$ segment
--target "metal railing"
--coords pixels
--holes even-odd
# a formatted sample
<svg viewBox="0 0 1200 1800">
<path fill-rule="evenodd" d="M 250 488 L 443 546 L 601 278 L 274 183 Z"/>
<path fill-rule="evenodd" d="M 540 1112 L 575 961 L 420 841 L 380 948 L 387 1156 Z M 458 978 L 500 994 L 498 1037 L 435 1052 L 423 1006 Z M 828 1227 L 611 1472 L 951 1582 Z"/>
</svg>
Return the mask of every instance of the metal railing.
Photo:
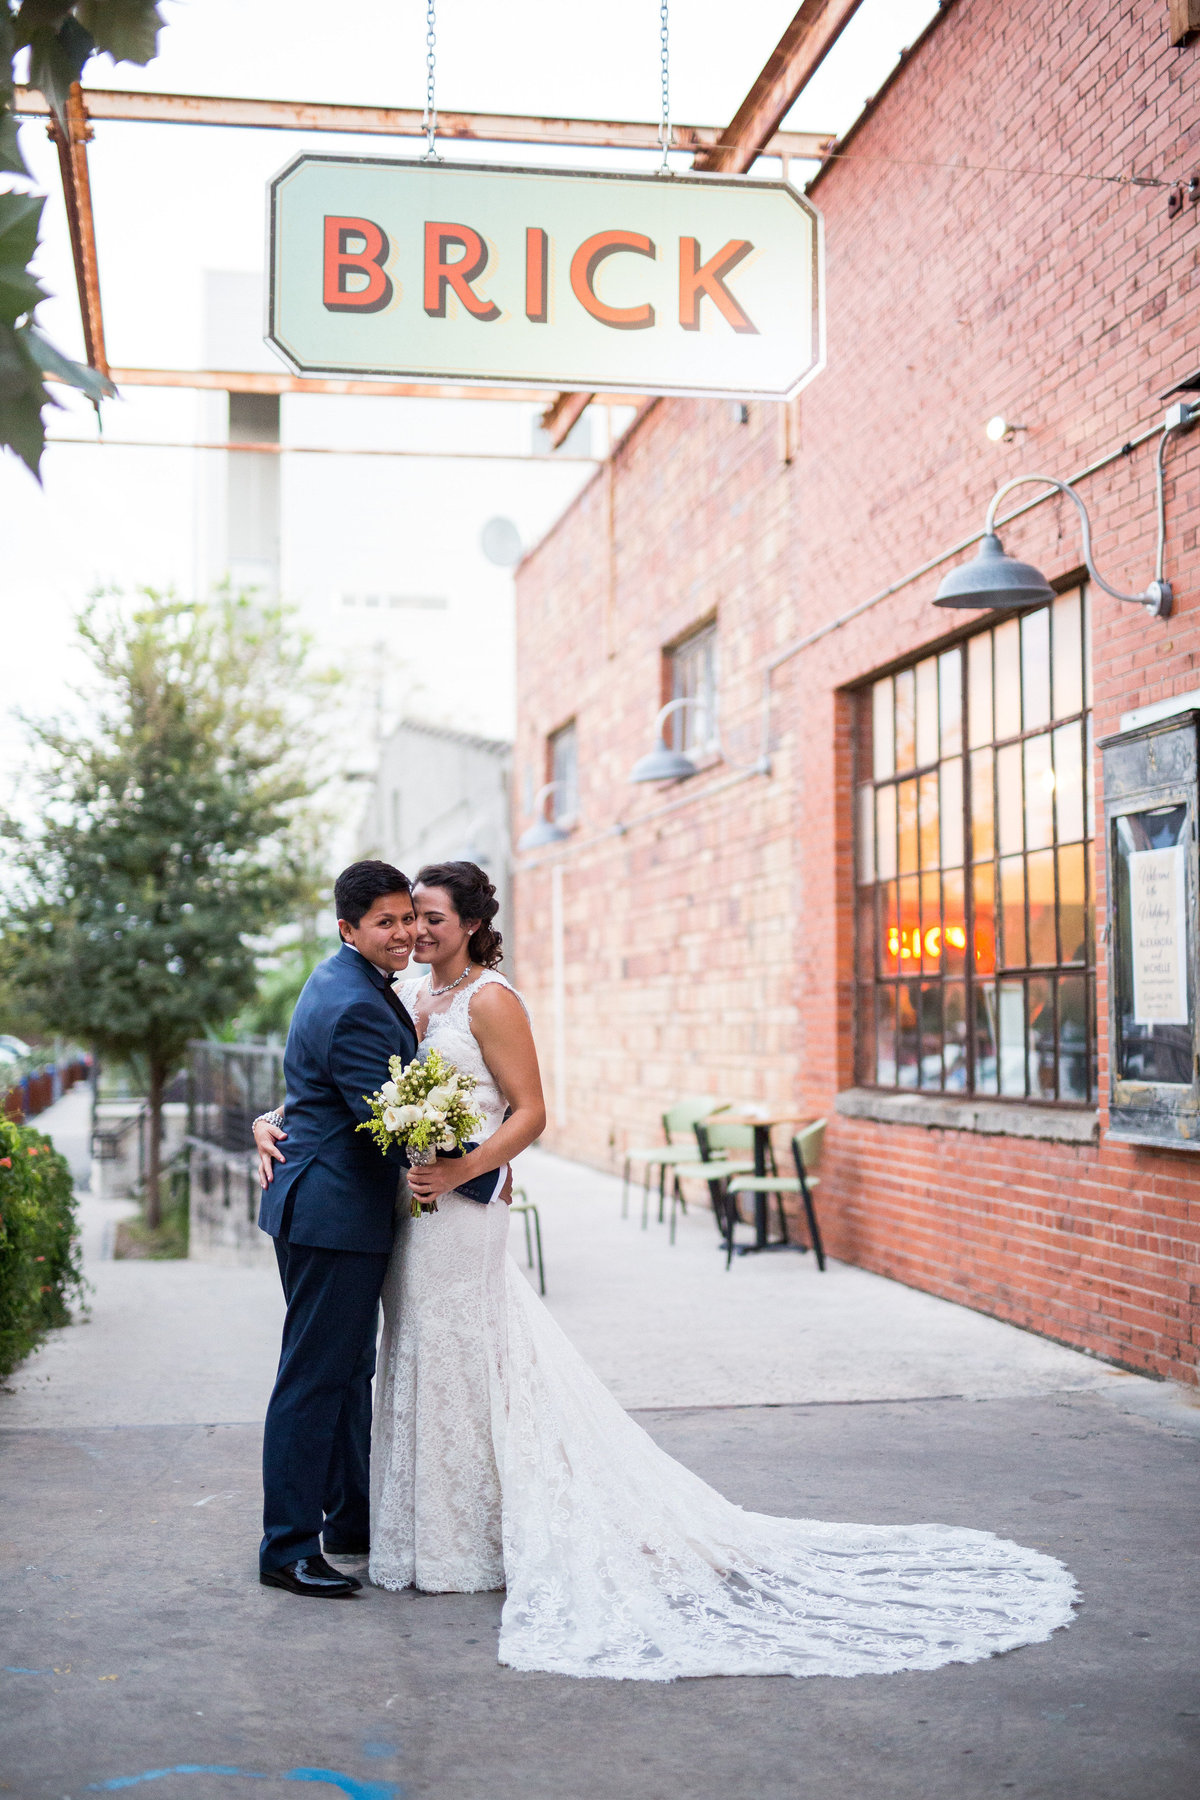
<svg viewBox="0 0 1200 1800">
<path fill-rule="evenodd" d="M 187 1085 L 188 1137 L 231 1153 L 247 1153 L 253 1149 L 251 1126 L 255 1117 L 282 1103 L 284 1095 L 283 1047 L 198 1040 L 190 1043 Z"/>
</svg>

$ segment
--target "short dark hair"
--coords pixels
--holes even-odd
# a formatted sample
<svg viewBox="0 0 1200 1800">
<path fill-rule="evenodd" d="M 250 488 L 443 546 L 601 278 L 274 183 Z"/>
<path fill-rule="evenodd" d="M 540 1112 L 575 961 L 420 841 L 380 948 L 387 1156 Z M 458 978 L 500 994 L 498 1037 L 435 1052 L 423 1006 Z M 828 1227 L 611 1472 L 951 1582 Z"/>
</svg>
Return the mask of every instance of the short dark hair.
<svg viewBox="0 0 1200 1800">
<path fill-rule="evenodd" d="M 357 929 L 363 917 L 377 899 L 396 892 L 411 893 L 411 885 L 407 877 L 391 864 L 377 860 L 366 860 L 352 864 L 338 876 L 334 889 L 336 916 Z"/>
</svg>

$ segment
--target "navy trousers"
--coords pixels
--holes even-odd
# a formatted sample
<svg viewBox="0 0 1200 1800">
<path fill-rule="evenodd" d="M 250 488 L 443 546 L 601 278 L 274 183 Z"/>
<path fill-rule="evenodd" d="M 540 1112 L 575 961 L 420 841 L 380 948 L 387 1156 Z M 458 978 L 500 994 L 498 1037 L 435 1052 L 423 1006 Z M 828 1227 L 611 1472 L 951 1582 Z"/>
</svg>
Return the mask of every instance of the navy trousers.
<svg viewBox="0 0 1200 1800">
<path fill-rule="evenodd" d="M 338 1542 L 367 1541 L 369 1534 L 369 1464 L 372 1378 L 374 1374 L 378 1305 L 389 1256 L 385 1253 L 359 1253 L 290 1243 L 284 1238 L 273 1239 L 287 1306 L 278 1373 L 267 1411 L 263 1443 L 264 1535 L 260 1550 L 260 1568 L 274 1569 L 320 1552 L 322 1531 Z"/>
</svg>

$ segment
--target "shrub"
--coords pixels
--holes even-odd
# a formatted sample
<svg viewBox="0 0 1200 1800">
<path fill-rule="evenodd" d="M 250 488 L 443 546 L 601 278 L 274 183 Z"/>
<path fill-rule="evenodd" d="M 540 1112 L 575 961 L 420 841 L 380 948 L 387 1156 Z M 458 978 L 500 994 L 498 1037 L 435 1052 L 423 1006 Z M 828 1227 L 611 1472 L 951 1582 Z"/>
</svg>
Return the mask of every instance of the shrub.
<svg viewBox="0 0 1200 1800">
<path fill-rule="evenodd" d="M 41 1132 L 0 1118 L 0 1378 L 8 1375 L 37 1344 L 48 1329 L 69 1323 L 71 1302 L 82 1295 L 83 1286 L 73 1185 L 67 1162 Z"/>
</svg>

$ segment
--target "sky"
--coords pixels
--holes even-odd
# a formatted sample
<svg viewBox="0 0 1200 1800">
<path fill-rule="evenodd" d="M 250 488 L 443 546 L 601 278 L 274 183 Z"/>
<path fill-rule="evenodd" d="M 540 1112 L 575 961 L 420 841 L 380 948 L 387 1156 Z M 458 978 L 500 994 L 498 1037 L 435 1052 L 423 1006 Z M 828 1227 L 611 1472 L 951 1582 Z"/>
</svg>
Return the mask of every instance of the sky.
<svg viewBox="0 0 1200 1800">
<path fill-rule="evenodd" d="M 513 732 L 513 601 L 511 576 L 483 558 L 478 534 L 490 516 L 511 517 L 528 545 L 545 532 L 591 473 L 589 464 L 285 456 L 281 468 L 281 587 L 327 654 L 386 670 L 385 709 L 500 737 Z M 0 609 L 4 648 L 0 709 L 0 804 L 22 802 L 24 749 L 17 708 L 41 715 L 69 710 L 80 669 L 70 641 L 72 617 L 95 588 L 169 587 L 187 596 L 202 593 L 213 571 L 210 499 L 223 457 L 190 449 L 116 448 L 119 438 L 190 444 L 224 434 L 219 400 L 191 393 L 135 389 L 103 409 L 106 444 L 49 448 L 41 488 L 12 457 L 0 454 Z M 113 366 L 213 367 L 214 319 L 204 311 L 207 275 L 262 276 L 266 181 L 301 148 L 384 154 L 379 138 L 101 123 L 89 151 L 108 357 Z M 164 0 L 160 56 L 146 69 L 94 60 L 84 85 L 421 107 L 425 87 L 424 0 L 286 0 Z M 552 0 L 442 0 L 438 7 L 437 101 L 445 109 L 618 119 L 656 119 L 659 105 L 659 7 L 655 0 L 608 0 L 601 12 Z M 282 404 L 283 442 L 409 449 L 530 451 L 537 409 L 514 401 L 479 403 L 290 396 Z M 791 17 L 796 0 L 671 0 L 671 115 L 686 124 L 727 124 Z M 938 7 L 935 0 L 867 0 L 785 122 L 789 128 L 843 133 Z M 27 160 L 48 196 L 37 270 L 52 296 L 38 321 L 69 354 L 83 350 L 56 160 L 41 123 L 21 128 Z M 654 167 L 658 154 L 517 149 L 441 142 L 445 158 L 597 167 Z M 248 322 L 232 319 L 220 347 L 249 369 L 280 367 Z M 344 598 L 371 592 L 436 597 L 444 606 L 365 614 Z M 48 422 L 52 435 L 96 438 L 92 410 L 73 396 Z M 360 763 L 366 741 L 346 751 Z"/>
</svg>

